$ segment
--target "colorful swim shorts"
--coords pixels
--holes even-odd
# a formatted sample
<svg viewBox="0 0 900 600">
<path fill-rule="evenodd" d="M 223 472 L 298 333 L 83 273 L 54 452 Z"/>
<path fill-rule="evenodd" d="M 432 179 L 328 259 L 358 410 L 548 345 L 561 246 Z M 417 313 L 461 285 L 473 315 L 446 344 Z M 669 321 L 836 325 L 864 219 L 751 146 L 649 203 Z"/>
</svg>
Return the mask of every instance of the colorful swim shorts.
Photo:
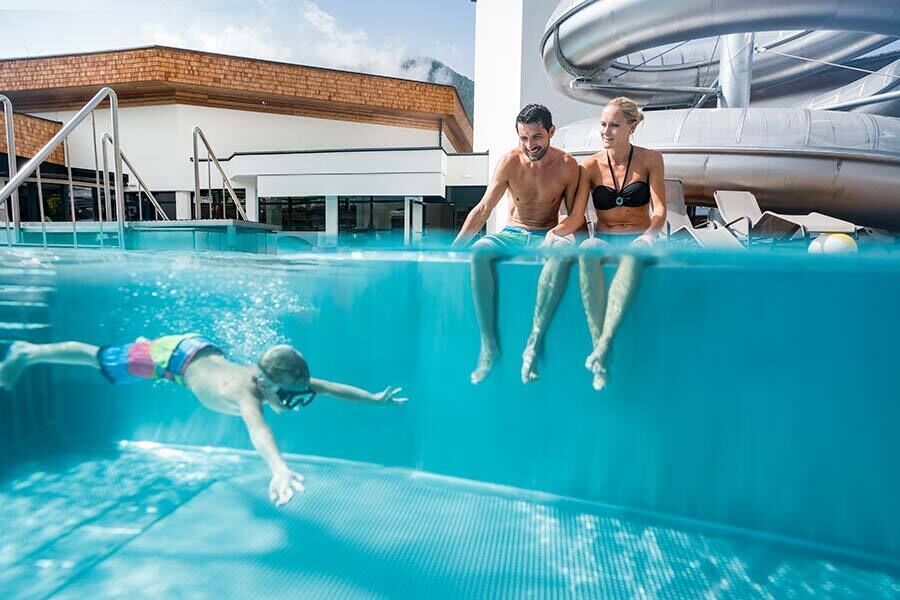
<svg viewBox="0 0 900 600">
<path fill-rule="evenodd" d="M 210 348 L 220 352 L 212 342 L 196 333 L 187 334 L 165 336 L 152 340 L 141 340 L 122 346 L 105 346 L 100 348 L 97 355 L 102 374 L 114 384 L 127 384 L 144 379 L 173 381 L 183 385 L 183 374 L 198 352 Z"/>
</svg>

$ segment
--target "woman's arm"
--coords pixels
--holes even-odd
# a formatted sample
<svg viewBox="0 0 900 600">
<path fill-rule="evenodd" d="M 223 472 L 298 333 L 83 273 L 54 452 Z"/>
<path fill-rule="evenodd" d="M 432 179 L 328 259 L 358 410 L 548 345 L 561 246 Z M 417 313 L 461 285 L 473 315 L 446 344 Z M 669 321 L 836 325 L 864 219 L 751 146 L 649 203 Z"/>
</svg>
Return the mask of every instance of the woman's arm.
<svg viewBox="0 0 900 600">
<path fill-rule="evenodd" d="M 650 149 L 650 169 L 648 177 L 651 195 L 651 216 L 650 225 L 641 237 L 651 244 L 655 242 L 660 232 L 665 226 L 667 214 L 665 183 L 665 169 L 662 153 Z"/>
</svg>

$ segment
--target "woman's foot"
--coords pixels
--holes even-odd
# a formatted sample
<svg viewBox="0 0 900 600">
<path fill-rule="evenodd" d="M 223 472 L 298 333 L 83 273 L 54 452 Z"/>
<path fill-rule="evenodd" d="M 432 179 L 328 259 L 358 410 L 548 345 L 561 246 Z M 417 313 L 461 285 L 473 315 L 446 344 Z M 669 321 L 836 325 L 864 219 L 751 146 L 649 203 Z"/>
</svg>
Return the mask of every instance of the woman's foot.
<svg viewBox="0 0 900 600">
<path fill-rule="evenodd" d="M 609 347 L 609 341 L 601 339 L 591 354 L 586 359 L 585 364 L 585 368 L 591 372 L 593 376 L 592 385 L 594 389 L 599 391 L 605 386 L 607 378 L 606 361 L 606 357 Z"/>
<path fill-rule="evenodd" d="M 17 341 L 10 346 L 6 356 L 2 363 L 0 363 L 0 388 L 11 390 L 20 376 L 22 372 L 28 365 L 28 350 L 35 346 L 27 342 Z"/>
<path fill-rule="evenodd" d="M 477 368 L 471 373 L 470 378 L 471 383 L 476 385 L 482 382 L 488 376 L 500 354 L 498 347 L 494 344 L 482 342 Z"/>
<path fill-rule="evenodd" d="M 538 379 L 538 375 L 536 367 L 536 361 L 537 355 L 535 349 L 528 346 L 523 353 L 522 358 L 521 379 L 523 384 L 527 384 L 533 382 Z"/>
</svg>

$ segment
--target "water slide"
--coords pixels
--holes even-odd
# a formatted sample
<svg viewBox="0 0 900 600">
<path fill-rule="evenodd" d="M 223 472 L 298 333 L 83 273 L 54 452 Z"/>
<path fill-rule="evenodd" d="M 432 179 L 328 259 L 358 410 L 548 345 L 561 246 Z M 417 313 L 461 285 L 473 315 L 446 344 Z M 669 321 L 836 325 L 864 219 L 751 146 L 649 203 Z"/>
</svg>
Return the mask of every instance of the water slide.
<svg viewBox="0 0 900 600">
<path fill-rule="evenodd" d="M 754 192 L 764 208 L 786 212 L 819 211 L 877 227 L 900 228 L 900 119 L 893 117 L 900 106 L 900 61 L 890 61 L 876 75 L 859 72 L 860 80 L 797 101 L 795 96 L 809 76 L 821 74 L 895 44 L 900 28 L 900 4 L 893 0 L 836 0 L 791 2 L 731 0 L 580 0 L 563 0 L 551 17 L 540 45 L 548 78 L 560 91 L 578 100 L 602 105 L 612 97 L 627 94 L 650 108 L 694 107 L 706 104 L 719 77 L 718 46 L 727 42 L 726 34 L 757 32 L 750 85 L 753 92 L 767 90 L 767 107 L 721 109 L 679 108 L 650 113 L 635 142 L 662 150 L 666 156 L 667 174 L 683 180 L 688 198 L 708 202 L 716 189 L 745 189 Z M 600 147 L 595 118 L 560 127 L 556 144 L 575 154 L 593 153 Z M 882 93 L 885 100 L 871 105 L 863 99 Z M 772 107 L 783 96 L 786 108 Z"/>
</svg>

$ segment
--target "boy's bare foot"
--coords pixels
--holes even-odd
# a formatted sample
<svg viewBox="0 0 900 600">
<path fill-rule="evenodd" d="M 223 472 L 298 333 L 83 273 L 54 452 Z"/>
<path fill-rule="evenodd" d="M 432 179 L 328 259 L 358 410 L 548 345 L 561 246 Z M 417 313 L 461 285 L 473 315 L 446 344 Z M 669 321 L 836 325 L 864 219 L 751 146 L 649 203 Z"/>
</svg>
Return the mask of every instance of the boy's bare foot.
<svg viewBox="0 0 900 600">
<path fill-rule="evenodd" d="M 28 365 L 28 357 L 27 350 L 34 345 L 20 340 L 10 346 L 6 356 L 2 363 L 0 363 L 0 388 L 11 390 L 20 376 L 22 372 Z"/>
<path fill-rule="evenodd" d="M 500 354 L 499 349 L 496 345 L 482 342 L 477 368 L 470 374 L 470 380 L 472 384 L 479 384 L 485 379 L 492 369 Z"/>
</svg>

